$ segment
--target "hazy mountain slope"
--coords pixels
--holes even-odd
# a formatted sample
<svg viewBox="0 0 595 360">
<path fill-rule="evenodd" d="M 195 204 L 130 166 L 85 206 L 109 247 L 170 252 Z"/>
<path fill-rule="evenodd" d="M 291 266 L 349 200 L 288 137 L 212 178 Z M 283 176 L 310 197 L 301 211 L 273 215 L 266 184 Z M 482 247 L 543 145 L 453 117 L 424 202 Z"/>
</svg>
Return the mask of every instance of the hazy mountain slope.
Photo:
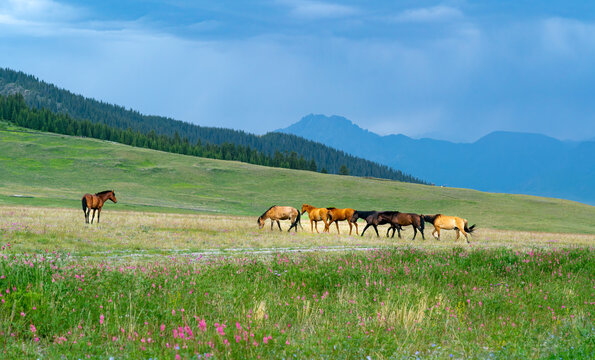
<svg viewBox="0 0 595 360">
<path fill-rule="evenodd" d="M 399 168 L 441 185 L 472 188 L 487 191 L 530 194 L 565 198 L 594 204 L 595 197 L 595 142 L 570 142 L 560 141 L 543 135 L 507 132 L 494 132 L 473 143 L 457 143 L 428 139 L 413 139 L 403 135 L 381 136 L 360 128 L 347 119 L 338 116 L 308 115 L 298 122 L 278 131 L 298 135 L 377 162 Z"/>
</svg>

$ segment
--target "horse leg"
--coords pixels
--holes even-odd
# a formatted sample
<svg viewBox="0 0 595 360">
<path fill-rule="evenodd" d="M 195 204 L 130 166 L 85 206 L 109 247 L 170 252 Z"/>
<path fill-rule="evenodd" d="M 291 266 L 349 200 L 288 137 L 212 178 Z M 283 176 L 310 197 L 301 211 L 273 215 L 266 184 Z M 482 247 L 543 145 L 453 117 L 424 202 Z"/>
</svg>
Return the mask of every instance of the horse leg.
<svg viewBox="0 0 595 360">
<path fill-rule="evenodd" d="M 423 229 L 420 227 L 419 231 L 420 231 L 422 238 L 422 240 L 425 240 Z"/>
<path fill-rule="evenodd" d="M 389 227 L 387 230 L 386 237 L 389 238 L 389 233 L 392 228 L 393 227 Z M 393 235 L 394 237 L 394 233 L 393 231 Z"/>
<path fill-rule="evenodd" d="M 93 214 L 91 219 L 91 223 L 92 225 L 95 215 L 96 209 L 93 209 Z"/>
<path fill-rule="evenodd" d="M 101 208 L 102 207 L 98 208 L 98 212 L 97 217 L 98 217 L 97 222 L 98 225 L 100 221 Z"/>
<path fill-rule="evenodd" d="M 398 238 L 401 239 L 402 239 L 400 231 L 401 231 L 401 229 L 399 225 L 397 225 L 396 229 L 397 227 Z M 393 235 L 394 237 L 394 233 L 393 231 Z"/>
<path fill-rule="evenodd" d="M 416 229 L 415 225 L 412 225 L 414 231 L 414 235 L 412 239 L 412 240 L 416 240 L 415 239 L 417 232 L 417 227 Z"/>
<path fill-rule="evenodd" d="M 460 232 L 458 228 L 455 228 L 456 236 L 455 242 L 456 241 L 458 241 L 460 234 Z"/>
<path fill-rule="evenodd" d="M 461 229 L 460 231 L 462 232 L 466 239 L 467 243 L 469 243 L 468 236 L 468 235 L 465 231 Z"/>
<path fill-rule="evenodd" d="M 437 240 L 440 240 L 440 227 L 436 227 L 437 236 Z"/>
<path fill-rule="evenodd" d="M 358 233 L 358 226 L 357 222 L 355 223 L 354 223 L 356 230 L 356 235 L 360 235 Z"/>
<path fill-rule="evenodd" d="M 377 225 L 375 224 L 373 225 L 377 235 L 377 237 L 379 237 L 379 233 L 377 227 Z"/>
<path fill-rule="evenodd" d="M 367 227 L 371 227 L 369 226 L 373 225 L 368 223 L 365 227 L 363 231 L 362 232 L 361 236 L 364 236 L 365 231 L 369 228 Z"/>
<path fill-rule="evenodd" d="M 311 227 L 311 232 L 313 233 L 314 230 L 313 221 L 314 220 L 310 219 Z"/>
<path fill-rule="evenodd" d="M 339 225 L 338 226 L 338 221 L 335 221 L 336 226 L 338 234 L 340 234 Z M 351 225 L 350 228 L 351 230 Z M 329 225 L 330 227 L 330 224 Z"/>
<path fill-rule="evenodd" d="M 273 231 L 274 222 L 275 222 L 272 218 L 271 220 L 271 231 Z"/>
<path fill-rule="evenodd" d="M 282 231 L 280 224 L 280 222 L 281 221 L 277 220 L 277 223 L 280 231 Z"/>
</svg>

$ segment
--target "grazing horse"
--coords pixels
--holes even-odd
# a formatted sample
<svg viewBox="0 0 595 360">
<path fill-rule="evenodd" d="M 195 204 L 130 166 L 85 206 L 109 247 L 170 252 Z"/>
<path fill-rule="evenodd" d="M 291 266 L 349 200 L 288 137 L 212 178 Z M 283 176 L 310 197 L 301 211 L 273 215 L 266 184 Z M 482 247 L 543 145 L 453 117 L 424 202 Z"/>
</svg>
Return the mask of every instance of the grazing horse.
<svg viewBox="0 0 595 360">
<path fill-rule="evenodd" d="M 93 211 L 93 215 L 91 219 L 92 224 L 97 209 L 98 215 L 97 223 L 99 223 L 101 211 L 104 204 L 108 199 L 117 204 L 117 199 L 113 190 L 106 190 L 93 195 L 88 193 L 83 196 L 82 201 L 82 209 L 84 213 L 85 217 L 85 223 L 89 223 L 89 216 L 92 209 Z"/>
<path fill-rule="evenodd" d="M 379 238 L 377 226 L 386 224 L 389 222 L 385 219 L 381 219 L 380 216 L 383 212 L 373 211 L 359 211 L 355 210 L 349 222 L 355 223 L 360 218 L 366 220 L 367 224 L 362 232 L 361 236 L 363 236 L 368 227 L 373 226 L 376 233 Z"/>
<path fill-rule="evenodd" d="M 288 206 L 272 206 L 260 216 L 257 220 L 260 230 L 264 227 L 266 218 L 271 220 L 271 231 L 273 230 L 273 226 L 276 220 L 280 231 L 282 231 L 279 220 L 291 220 L 291 225 L 287 232 L 289 232 L 294 226 L 297 233 L 297 226 L 298 224 L 303 228 L 300 221 L 301 217 L 299 211 L 295 208 Z"/>
<path fill-rule="evenodd" d="M 459 237 L 461 231 L 469 244 L 468 234 L 471 234 L 475 229 L 475 224 L 468 228 L 468 220 L 454 216 L 448 216 L 440 214 L 434 215 L 422 215 L 425 221 L 434 224 L 434 230 L 431 234 L 439 240 L 440 240 L 440 229 L 449 230 L 456 230 L 456 241 Z M 437 233 L 437 236 L 434 234 Z"/>
<path fill-rule="evenodd" d="M 423 231 L 424 231 L 424 225 L 425 223 L 423 217 L 417 214 L 413 213 L 402 213 L 397 211 L 393 212 L 384 212 L 379 215 L 381 219 L 385 219 L 391 226 L 387 231 L 387 238 L 391 229 L 393 230 L 392 238 L 395 236 L 395 228 L 398 233 L 398 237 L 401 238 L 400 230 L 401 231 L 403 226 L 407 226 L 411 225 L 413 227 L 414 233 L 412 240 L 414 240 L 416 236 L 418 229 L 422 235 L 422 239 L 426 240 L 425 239 Z"/>
<path fill-rule="evenodd" d="M 359 235 L 358 230 L 358 226 L 357 221 L 353 223 L 350 221 L 355 211 L 354 209 L 348 208 L 340 209 L 332 207 L 327 208 L 331 220 L 328 225 L 329 227 L 334 221 L 338 232 L 340 234 L 339 228 L 338 221 L 342 221 L 346 220 L 349 225 L 350 229 L 349 235 L 351 235 L 353 225 L 355 225 L 356 231 L 356 235 Z"/>
<path fill-rule="evenodd" d="M 329 231 L 329 225 L 327 220 L 332 220 L 329 214 L 329 210 L 326 208 L 317 208 L 307 204 L 303 204 L 301 211 L 302 216 L 305 212 L 308 212 L 309 217 L 311 225 L 311 232 L 313 232 L 315 228 L 318 234 L 317 222 L 322 220 L 325 225 L 323 232 Z"/>
</svg>

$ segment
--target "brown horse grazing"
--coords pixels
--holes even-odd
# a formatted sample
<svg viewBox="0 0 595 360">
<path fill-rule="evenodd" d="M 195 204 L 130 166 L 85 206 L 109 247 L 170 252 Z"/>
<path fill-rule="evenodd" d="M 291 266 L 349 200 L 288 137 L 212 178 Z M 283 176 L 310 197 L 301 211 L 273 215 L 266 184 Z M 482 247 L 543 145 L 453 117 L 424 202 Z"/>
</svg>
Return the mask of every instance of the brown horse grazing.
<svg viewBox="0 0 595 360">
<path fill-rule="evenodd" d="M 94 195 L 88 193 L 83 196 L 82 201 L 82 209 L 84 213 L 85 217 L 85 223 L 89 223 L 89 216 L 92 209 L 93 211 L 93 215 L 91 219 L 91 223 L 92 223 L 97 209 L 98 213 L 98 217 L 97 224 L 100 220 L 100 215 L 102 208 L 104 204 L 108 199 L 117 204 L 117 199 L 113 190 L 107 190 L 97 193 Z"/>
<path fill-rule="evenodd" d="M 418 229 L 422 235 L 422 239 L 426 240 L 425 239 L 423 231 L 425 222 L 422 216 L 414 213 L 402 213 L 397 211 L 395 212 L 384 212 L 379 214 L 380 218 L 386 220 L 391 226 L 387 231 L 387 238 L 391 229 L 393 230 L 392 238 L 395 236 L 395 228 L 398 233 L 398 237 L 401 238 L 400 230 L 402 230 L 402 226 L 407 226 L 411 225 L 413 227 L 414 233 L 412 240 L 414 240 L 416 236 Z"/>
<path fill-rule="evenodd" d="M 273 230 L 273 226 L 276 220 L 280 231 L 282 231 L 279 220 L 291 220 L 291 225 L 288 232 L 295 227 L 297 233 L 297 226 L 298 224 L 303 228 L 300 221 L 301 217 L 299 211 L 295 208 L 288 206 L 272 206 L 260 216 L 257 220 L 260 230 L 264 227 L 266 218 L 271 220 L 271 231 Z"/>
<path fill-rule="evenodd" d="M 301 214 L 308 212 L 309 217 L 311 225 L 311 229 L 312 233 L 315 227 L 318 234 L 317 224 L 318 221 L 322 221 L 325 225 L 323 232 L 329 231 L 329 226 L 327 220 L 333 220 L 329 215 L 329 210 L 326 208 L 317 208 L 307 204 L 302 204 Z"/>
<path fill-rule="evenodd" d="M 355 211 L 354 209 L 348 208 L 340 209 L 332 207 L 327 208 L 331 220 L 328 224 L 329 228 L 334 221 L 338 232 L 340 234 L 339 228 L 338 221 L 342 221 L 346 220 L 349 225 L 350 229 L 349 235 L 353 234 L 352 233 L 352 228 L 355 224 L 356 231 L 356 235 L 359 235 L 358 230 L 358 226 L 357 221 L 352 223 L 351 220 Z"/>
<path fill-rule="evenodd" d="M 463 233 L 468 243 L 469 243 L 468 235 L 466 234 L 471 234 L 475 229 L 475 224 L 468 228 L 468 221 L 465 219 L 453 216 L 448 216 L 440 214 L 434 215 L 422 215 L 425 221 L 432 223 L 434 226 L 434 230 L 431 234 L 439 240 L 440 240 L 440 229 L 449 230 L 456 230 L 456 241 L 459 237 L 459 231 Z M 437 236 L 434 234 L 437 233 Z"/>
</svg>

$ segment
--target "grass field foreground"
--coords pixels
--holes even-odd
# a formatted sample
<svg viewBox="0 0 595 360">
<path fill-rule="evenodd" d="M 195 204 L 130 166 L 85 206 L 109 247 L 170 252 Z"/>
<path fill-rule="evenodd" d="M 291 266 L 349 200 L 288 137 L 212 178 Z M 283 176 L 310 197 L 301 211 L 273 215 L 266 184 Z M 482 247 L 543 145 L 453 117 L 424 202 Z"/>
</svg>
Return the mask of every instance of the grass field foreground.
<svg viewBox="0 0 595 360">
<path fill-rule="evenodd" d="M 503 248 L 466 250 L 459 247 L 435 250 L 400 249 L 359 252 L 227 257 L 174 256 L 142 261 L 116 259 L 94 260 L 77 259 L 58 252 L 15 255 L 8 244 L 3 244 L 0 256 L 0 355 L 5 358 L 57 358 L 64 353 L 70 357 L 167 358 L 325 358 L 494 358 L 589 357 L 595 350 L 595 333 L 592 313 L 595 265 L 592 249 L 542 249 L 522 252 Z"/>
</svg>

